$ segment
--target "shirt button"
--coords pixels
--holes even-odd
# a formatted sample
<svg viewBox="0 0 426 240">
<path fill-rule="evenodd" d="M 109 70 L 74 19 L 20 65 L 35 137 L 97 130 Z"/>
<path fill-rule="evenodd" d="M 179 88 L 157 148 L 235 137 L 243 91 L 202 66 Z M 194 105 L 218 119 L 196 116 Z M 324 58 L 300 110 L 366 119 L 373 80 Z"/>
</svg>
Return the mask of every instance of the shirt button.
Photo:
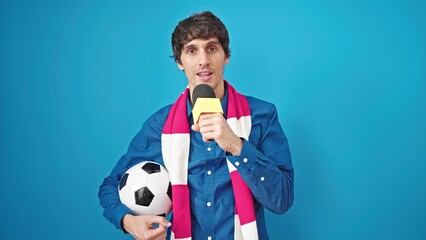
<svg viewBox="0 0 426 240">
<path fill-rule="evenodd" d="M 211 202 L 207 202 L 206 206 L 207 205 L 209 208 L 211 206 Z"/>
<path fill-rule="evenodd" d="M 208 235 L 207 240 L 212 240 L 212 238 L 213 237 L 209 236 Z"/>
<path fill-rule="evenodd" d="M 210 171 L 207 171 L 207 174 L 210 175 L 212 174 L 212 171 L 208 170 Z"/>
<path fill-rule="evenodd" d="M 243 161 L 245 163 L 249 162 L 248 161 L 248 158 L 244 158 Z"/>
<path fill-rule="evenodd" d="M 212 150 L 211 147 L 208 147 L 207 150 L 208 151 L 210 152 Z"/>
<path fill-rule="evenodd" d="M 241 164 L 237 161 L 236 163 L 235 161 L 235 165 L 238 166 Z"/>
<path fill-rule="evenodd" d="M 262 182 L 266 179 L 262 176 L 260 179 Z"/>
</svg>

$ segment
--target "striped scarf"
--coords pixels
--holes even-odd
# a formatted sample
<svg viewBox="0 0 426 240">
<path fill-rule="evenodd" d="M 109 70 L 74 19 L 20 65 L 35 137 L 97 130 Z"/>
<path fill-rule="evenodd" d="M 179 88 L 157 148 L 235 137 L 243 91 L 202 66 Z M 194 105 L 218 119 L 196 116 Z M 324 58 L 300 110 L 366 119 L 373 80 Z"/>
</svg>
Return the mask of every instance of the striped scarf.
<svg viewBox="0 0 426 240">
<path fill-rule="evenodd" d="M 187 102 L 189 90 L 188 87 L 183 94 L 179 97 L 170 110 L 162 132 L 162 152 L 164 163 L 169 172 L 172 186 L 173 212 L 173 221 L 171 239 L 191 240 L 192 236 L 191 229 L 190 196 L 188 185 L 188 168 L 190 141 L 190 128 L 187 113 Z M 241 240 L 258 240 L 258 235 L 252 193 L 247 185 L 243 180 L 234 165 L 227 159 L 227 163 L 233 188 L 235 198 L 234 239 Z M 246 98 L 237 92 L 229 83 L 225 82 L 227 85 L 228 99 L 227 122 L 235 134 L 248 140 L 251 128 L 251 123 L 250 108 Z M 236 162 L 236 167 L 240 164 Z"/>
</svg>

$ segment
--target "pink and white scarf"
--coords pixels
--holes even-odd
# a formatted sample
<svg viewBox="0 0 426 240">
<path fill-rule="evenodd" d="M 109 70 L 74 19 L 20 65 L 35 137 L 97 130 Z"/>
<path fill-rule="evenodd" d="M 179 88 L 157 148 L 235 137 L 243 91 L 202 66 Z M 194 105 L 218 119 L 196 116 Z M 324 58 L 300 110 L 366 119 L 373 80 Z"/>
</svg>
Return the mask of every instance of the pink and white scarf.
<svg viewBox="0 0 426 240">
<path fill-rule="evenodd" d="M 175 239 L 190 240 L 192 237 L 191 228 L 190 195 L 188 185 L 188 168 L 190 141 L 190 128 L 187 113 L 187 102 L 189 91 L 188 87 L 183 94 L 179 97 L 170 110 L 162 132 L 162 154 L 165 165 L 169 172 L 172 186 L 173 210 L 173 221 L 171 239 Z M 232 163 L 227 158 L 227 163 L 233 188 L 236 203 L 235 216 L 234 239 L 241 240 L 257 240 L 258 236 L 254 206 L 252 193 Z M 229 83 L 225 82 L 227 85 L 228 99 L 227 122 L 236 135 L 244 138 L 248 140 L 251 128 L 251 123 L 250 108 L 246 98 L 237 92 Z M 238 166 L 239 162 L 234 164 Z"/>
</svg>

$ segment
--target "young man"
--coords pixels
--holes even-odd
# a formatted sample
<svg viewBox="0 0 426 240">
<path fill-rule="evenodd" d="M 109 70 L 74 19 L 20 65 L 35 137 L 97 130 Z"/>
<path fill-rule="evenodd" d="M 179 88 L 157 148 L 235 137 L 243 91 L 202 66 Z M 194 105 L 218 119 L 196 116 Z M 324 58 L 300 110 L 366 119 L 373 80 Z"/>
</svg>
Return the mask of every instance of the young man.
<svg viewBox="0 0 426 240">
<path fill-rule="evenodd" d="M 223 79 L 224 67 L 230 59 L 229 39 L 227 29 L 219 19 L 210 12 L 201 12 L 179 22 L 172 36 L 172 44 L 175 60 L 179 69 L 184 72 L 188 80 L 188 87 L 175 103 L 160 109 L 145 122 L 141 130 L 132 141 L 127 153 L 121 157 L 109 176 L 104 179 L 99 191 L 100 202 L 104 210 L 104 216 L 118 228 L 129 233 L 136 239 L 148 240 L 169 238 L 174 239 L 268 239 L 264 214 L 264 207 L 277 214 L 282 214 L 290 208 L 293 202 L 293 169 L 287 141 L 280 125 L 274 105 L 252 97 L 241 95 L 227 82 Z M 125 171 L 134 164 L 148 160 L 153 160 L 167 167 L 171 177 L 173 200 L 173 209 L 172 224 L 160 216 L 133 216 L 128 208 L 120 202 L 117 188 L 119 180 Z M 218 113 L 201 114 L 198 123 L 194 123 L 192 117 L 192 94 L 195 87 L 200 84 L 209 84 L 221 102 L 224 114 Z M 153 224 L 158 224 L 158 228 L 152 228 Z M 167 230 L 171 226 L 171 231 Z"/>
</svg>

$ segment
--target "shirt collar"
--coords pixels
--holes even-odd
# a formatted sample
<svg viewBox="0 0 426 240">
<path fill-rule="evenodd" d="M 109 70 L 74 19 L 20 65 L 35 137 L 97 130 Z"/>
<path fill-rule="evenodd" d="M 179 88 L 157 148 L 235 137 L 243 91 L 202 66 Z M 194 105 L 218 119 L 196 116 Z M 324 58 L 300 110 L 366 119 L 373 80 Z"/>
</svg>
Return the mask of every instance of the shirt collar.
<svg viewBox="0 0 426 240">
<path fill-rule="evenodd" d="M 221 102 L 222 108 L 223 109 L 225 118 L 226 118 L 228 101 L 228 98 L 227 87 L 225 83 L 225 91 L 224 96 Z M 188 118 L 192 121 L 192 109 L 190 99 L 190 94 L 188 94 L 187 105 L 187 114 Z"/>
</svg>

